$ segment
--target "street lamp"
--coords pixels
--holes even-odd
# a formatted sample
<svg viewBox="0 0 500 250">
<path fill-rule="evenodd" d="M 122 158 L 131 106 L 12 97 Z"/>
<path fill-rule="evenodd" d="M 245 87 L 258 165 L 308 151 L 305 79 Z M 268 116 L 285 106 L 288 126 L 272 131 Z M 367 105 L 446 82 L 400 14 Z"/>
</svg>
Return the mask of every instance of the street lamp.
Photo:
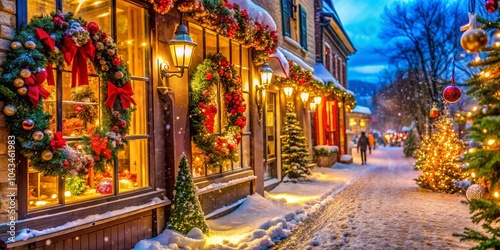
<svg viewBox="0 0 500 250">
<path fill-rule="evenodd" d="M 266 100 L 266 91 L 269 86 L 270 85 L 273 73 L 272 69 L 271 69 L 267 63 L 264 63 L 260 71 L 261 79 L 261 84 L 256 86 L 257 88 L 256 98 L 256 102 L 258 114 L 258 124 L 260 124 L 262 120 L 262 117 L 264 104 Z"/>
<path fill-rule="evenodd" d="M 293 91 L 293 87 L 284 87 L 284 92 L 286 97 L 289 98 L 292 96 Z"/>
<path fill-rule="evenodd" d="M 307 92 L 302 92 L 300 96 L 301 99 L 304 105 L 305 106 L 309 98 L 309 93 Z"/>
</svg>

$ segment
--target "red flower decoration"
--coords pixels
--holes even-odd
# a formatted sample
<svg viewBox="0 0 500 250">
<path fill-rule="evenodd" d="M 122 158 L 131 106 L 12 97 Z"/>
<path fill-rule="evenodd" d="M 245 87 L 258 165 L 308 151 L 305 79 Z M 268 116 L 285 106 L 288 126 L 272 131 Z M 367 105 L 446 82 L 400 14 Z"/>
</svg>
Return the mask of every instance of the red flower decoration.
<svg viewBox="0 0 500 250">
<path fill-rule="evenodd" d="M 117 66 L 121 64 L 122 63 L 122 59 L 115 55 L 111 63 L 112 63 L 113 66 Z"/>
<path fill-rule="evenodd" d="M 88 30 L 90 34 L 96 34 L 99 30 L 100 29 L 97 23 L 93 22 L 89 22 L 87 25 L 87 30 Z"/>
<path fill-rule="evenodd" d="M 50 145 L 54 150 L 58 150 L 66 146 L 66 139 L 63 138 L 62 133 L 61 131 L 57 131 L 54 136 L 54 138 L 50 141 Z"/>
<path fill-rule="evenodd" d="M 213 81 L 213 77 L 212 73 L 208 72 L 207 71 L 206 76 L 207 80 L 211 81 L 212 79 Z"/>
</svg>

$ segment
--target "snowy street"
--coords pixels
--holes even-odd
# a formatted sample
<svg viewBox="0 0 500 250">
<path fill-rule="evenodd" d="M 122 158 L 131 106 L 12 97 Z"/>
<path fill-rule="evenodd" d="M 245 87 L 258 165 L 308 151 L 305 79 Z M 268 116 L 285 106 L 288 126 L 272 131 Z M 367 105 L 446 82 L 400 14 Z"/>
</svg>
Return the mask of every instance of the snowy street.
<svg viewBox="0 0 500 250">
<path fill-rule="evenodd" d="M 363 249 L 464 249 L 472 247 L 470 243 L 459 242 L 458 238 L 453 237 L 451 233 L 462 232 L 463 227 L 479 228 L 471 222 L 467 205 L 460 203 L 466 198 L 462 195 L 454 195 L 435 193 L 419 188 L 413 179 L 419 176 L 419 171 L 413 170 L 413 159 L 404 157 L 401 147 L 380 147 L 368 156 L 368 171 L 335 197 L 331 203 L 324 207 L 323 211 L 311 216 L 295 229 L 292 235 L 272 249 L 336 249 L 340 248 Z M 355 162 L 360 163 L 359 157 L 355 157 Z"/>
</svg>

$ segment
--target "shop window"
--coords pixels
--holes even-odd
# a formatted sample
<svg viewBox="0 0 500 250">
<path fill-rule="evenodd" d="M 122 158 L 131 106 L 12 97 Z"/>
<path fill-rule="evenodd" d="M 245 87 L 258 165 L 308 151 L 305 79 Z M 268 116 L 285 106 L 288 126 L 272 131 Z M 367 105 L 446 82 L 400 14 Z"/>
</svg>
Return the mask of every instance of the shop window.
<svg viewBox="0 0 500 250">
<path fill-rule="evenodd" d="M 118 54 L 127 64 L 132 77 L 131 83 L 134 93 L 133 97 L 136 103 L 130 122 L 130 130 L 128 136 L 128 145 L 118 153 L 118 160 L 111 165 L 107 165 L 104 173 L 91 170 L 88 174 L 82 177 L 62 178 L 45 176 L 35 170 L 28 164 L 28 210 L 43 208 L 54 205 L 61 205 L 90 200 L 106 196 L 111 196 L 149 186 L 149 144 L 150 138 L 148 126 L 148 96 L 150 57 L 149 19 L 148 10 L 124 0 L 108 1 L 86 1 L 64 0 L 62 4 L 62 12 L 74 12 L 76 17 L 97 22 L 102 30 L 109 34 L 116 34 L 115 40 L 118 46 Z M 44 86 L 51 92 L 51 96 L 44 103 L 45 111 L 55 115 L 57 110 L 62 110 L 62 117 L 52 116 L 50 127 L 52 131 L 57 131 L 58 125 L 62 125 L 63 135 L 67 140 L 69 146 L 78 147 L 83 135 L 90 133 L 102 123 L 101 107 L 100 102 L 103 98 L 100 87 L 102 83 L 92 65 L 88 62 L 89 78 L 89 85 L 71 88 L 71 66 L 66 67 L 61 73 L 62 79 L 62 86 Z M 26 1 L 28 17 L 45 14 L 56 11 L 56 1 L 42 0 Z M 112 6 L 116 6 L 115 12 L 111 12 Z M 57 104 L 62 100 L 62 106 Z M 112 27 L 116 27 L 114 33 Z"/>
<path fill-rule="evenodd" d="M 331 51 L 330 46 L 328 46 L 325 42 L 325 47 L 324 60 L 324 64 L 327 70 L 330 72 L 332 71 L 331 68 Z"/>
<path fill-rule="evenodd" d="M 366 126 L 366 122 L 365 119 L 360 119 L 359 122 L 360 127 L 365 127 Z"/>
<path fill-rule="evenodd" d="M 191 36 L 200 48 L 201 52 L 194 55 L 191 70 L 194 70 L 198 64 L 202 62 L 204 58 L 207 54 L 217 52 L 223 54 L 235 68 L 241 77 L 243 96 L 247 105 L 245 115 L 248 120 L 238 150 L 239 159 L 235 162 L 227 161 L 220 167 L 209 166 L 203 162 L 203 152 L 192 142 L 192 171 L 194 177 L 201 177 L 235 171 L 251 167 L 251 159 L 252 155 L 251 146 L 250 109 L 249 104 L 251 103 L 250 94 L 250 86 L 251 78 L 250 65 L 251 53 L 250 49 L 239 44 L 225 37 L 220 36 L 213 31 L 204 28 L 190 22 L 189 26 L 190 34 L 195 34 Z M 227 119 L 224 101 L 224 93 L 221 92 L 220 86 L 213 86 L 214 90 L 217 94 L 216 103 L 218 112 L 215 118 L 214 127 L 216 132 L 220 132 Z"/>
<path fill-rule="evenodd" d="M 356 119 L 354 118 L 349 118 L 349 126 L 352 127 L 357 125 Z"/>
</svg>

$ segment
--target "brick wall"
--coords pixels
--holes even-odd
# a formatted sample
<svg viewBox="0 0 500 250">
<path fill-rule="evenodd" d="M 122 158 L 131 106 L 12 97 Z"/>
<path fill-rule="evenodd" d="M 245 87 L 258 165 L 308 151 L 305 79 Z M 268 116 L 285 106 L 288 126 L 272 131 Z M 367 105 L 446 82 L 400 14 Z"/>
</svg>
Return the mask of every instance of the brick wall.
<svg viewBox="0 0 500 250">
<path fill-rule="evenodd" d="M 8 186 L 7 173 L 8 175 L 7 167 L 8 161 L 7 154 L 7 138 L 8 132 L 6 126 L 3 112 L 0 112 L 0 223 L 7 222 L 9 217 L 7 213 L 9 200 L 7 196 L 8 192 L 7 188 Z M 0 66 L 7 51 L 14 35 L 16 4 L 14 0 L 0 0 Z M 0 110 L 3 109 L 4 104 L 0 101 Z"/>
</svg>

